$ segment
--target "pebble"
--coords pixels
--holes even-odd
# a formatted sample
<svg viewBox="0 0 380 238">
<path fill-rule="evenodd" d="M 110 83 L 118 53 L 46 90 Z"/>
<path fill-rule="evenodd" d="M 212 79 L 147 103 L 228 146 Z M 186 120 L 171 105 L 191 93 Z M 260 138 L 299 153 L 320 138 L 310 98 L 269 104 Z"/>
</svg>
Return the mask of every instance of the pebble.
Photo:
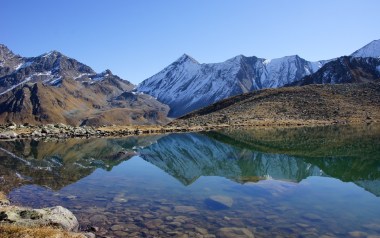
<svg viewBox="0 0 380 238">
<path fill-rule="evenodd" d="M 129 223 L 128 223 L 123 226 L 129 230 L 138 230 L 141 228 L 137 226 L 137 225 Z"/>
<path fill-rule="evenodd" d="M 371 223 L 363 225 L 363 227 L 368 229 L 378 231 L 380 232 L 380 223 Z"/>
<path fill-rule="evenodd" d="M 209 234 L 208 233 L 207 229 L 199 227 L 195 227 L 195 231 L 203 235 Z"/>
<path fill-rule="evenodd" d="M 366 232 L 358 231 L 352 231 L 348 233 L 350 237 L 360 238 L 363 237 L 367 237 L 368 234 Z"/>
<path fill-rule="evenodd" d="M 125 237 L 129 235 L 127 232 L 121 231 L 115 231 L 114 234 L 118 237 Z"/>
<path fill-rule="evenodd" d="M 93 216 L 89 219 L 91 223 L 98 224 L 104 223 L 108 220 L 106 216 L 98 214 L 99 215 L 95 215 Z"/>
<path fill-rule="evenodd" d="M 193 212 L 198 210 L 195 207 L 191 206 L 175 206 L 174 209 L 175 212 L 184 213 Z"/>
<path fill-rule="evenodd" d="M 303 214 L 302 217 L 308 220 L 313 221 L 319 221 L 323 219 L 319 216 L 315 214 L 311 213 L 305 213 L 307 214 Z"/>
<path fill-rule="evenodd" d="M 254 234 L 249 230 L 246 228 L 230 227 L 220 228 L 217 234 L 217 237 L 224 238 L 254 238 Z"/>
<path fill-rule="evenodd" d="M 145 223 L 144 225 L 149 229 L 155 229 L 161 225 L 162 223 L 163 225 L 163 221 L 160 219 L 153 219 L 155 220 L 151 220 Z"/>
<path fill-rule="evenodd" d="M 110 229 L 113 231 L 122 231 L 126 229 L 121 225 L 113 225 L 113 227 L 112 225 Z"/>
</svg>

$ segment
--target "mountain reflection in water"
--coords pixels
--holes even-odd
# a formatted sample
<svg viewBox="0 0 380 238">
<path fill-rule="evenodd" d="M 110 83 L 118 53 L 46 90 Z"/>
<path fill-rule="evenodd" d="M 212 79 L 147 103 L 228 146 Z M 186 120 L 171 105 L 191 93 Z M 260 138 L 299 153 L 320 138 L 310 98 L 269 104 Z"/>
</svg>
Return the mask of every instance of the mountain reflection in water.
<svg viewBox="0 0 380 238">
<path fill-rule="evenodd" d="M 345 182 L 352 182 L 374 194 L 380 197 L 380 131 L 378 127 L 370 126 L 360 128 L 347 126 L 343 127 L 332 127 L 276 129 L 229 130 L 217 132 L 173 134 L 157 136 L 147 136 L 110 139 L 103 138 L 86 140 L 80 139 L 71 139 L 63 141 L 39 141 L 29 140 L 0 142 L 0 173 L 2 189 L 8 191 L 23 184 L 36 184 L 58 190 L 91 174 L 98 168 L 109 170 L 135 155 L 139 156 L 172 176 L 185 185 L 189 185 L 202 176 L 215 176 L 224 177 L 239 183 L 254 182 L 269 179 L 298 182 L 310 176 L 326 176 L 333 177 Z"/>
</svg>

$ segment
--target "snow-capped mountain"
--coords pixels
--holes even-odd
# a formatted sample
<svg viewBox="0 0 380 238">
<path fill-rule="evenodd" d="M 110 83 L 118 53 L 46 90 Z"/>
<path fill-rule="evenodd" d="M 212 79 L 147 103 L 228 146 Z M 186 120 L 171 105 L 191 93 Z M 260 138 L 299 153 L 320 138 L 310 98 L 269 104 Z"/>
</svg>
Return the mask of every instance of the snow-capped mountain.
<svg viewBox="0 0 380 238">
<path fill-rule="evenodd" d="M 151 95 L 160 101 L 170 106 L 169 116 L 174 117 L 178 117 L 195 110 L 232 96 L 264 88 L 276 88 L 300 82 L 304 77 L 315 73 L 324 65 L 337 59 L 317 61 L 319 62 L 310 62 L 296 55 L 279 58 L 270 60 L 256 57 L 247 57 L 240 55 L 221 63 L 207 64 L 201 64 L 186 54 L 155 75 L 143 81 L 137 88 L 137 90 Z M 380 40 L 375 40 L 352 54 L 352 58 L 367 57 L 380 58 Z M 343 75 L 333 77 L 343 77 L 344 72 L 335 72 Z M 332 84 L 335 80 L 330 80 Z"/>
<path fill-rule="evenodd" d="M 23 57 L 13 54 L 5 45 L 0 45 L 0 72 L 4 72 L 0 76 L 0 94 L 11 90 L 16 87 L 29 82 L 42 82 L 46 85 L 55 86 L 60 86 L 64 78 L 68 78 L 83 82 L 83 83 L 92 84 L 99 81 L 112 78 L 118 81 L 119 85 L 122 84 L 122 91 L 132 89 L 133 85 L 129 82 L 121 79 L 107 70 L 99 74 L 96 73 L 93 69 L 86 65 L 64 55 L 57 51 L 52 51 L 36 57 Z"/>
<path fill-rule="evenodd" d="M 351 56 L 356 57 L 367 57 L 380 58 L 380 38 L 379 40 L 375 40 L 366 45 L 360 49 L 351 54 Z"/>
<path fill-rule="evenodd" d="M 143 81 L 137 88 L 138 91 L 146 93 L 156 98 L 160 101 L 170 106 L 170 111 L 169 116 L 174 117 L 178 117 L 192 111 L 226 98 L 232 96 L 264 88 L 277 88 L 298 80 L 309 74 L 316 72 L 325 62 L 309 62 L 296 55 L 270 60 L 254 57 L 248 57 L 240 55 L 221 63 L 205 64 L 201 64 L 189 56 L 185 54 L 177 60 L 155 75 Z"/>
</svg>

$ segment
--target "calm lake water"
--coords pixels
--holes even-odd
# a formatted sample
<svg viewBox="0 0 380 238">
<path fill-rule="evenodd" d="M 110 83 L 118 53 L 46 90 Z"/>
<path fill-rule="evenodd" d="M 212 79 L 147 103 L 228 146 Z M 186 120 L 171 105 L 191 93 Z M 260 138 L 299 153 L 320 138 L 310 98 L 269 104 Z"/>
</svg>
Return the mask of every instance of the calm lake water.
<svg viewBox="0 0 380 238">
<path fill-rule="evenodd" d="M 96 235 L 112 237 L 254 237 L 344 237 L 380 237 L 380 130 L 378 126 L 369 125 L 358 127 L 351 126 L 278 129 L 273 128 L 261 129 L 228 130 L 216 132 L 192 133 L 105 139 L 72 139 L 64 141 L 0 141 L 0 189 L 7 192 L 14 203 L 35 208 L 61 205 L 71 210 L 77 217 L 83 230 L 93 227 L 99 228 Z"/>
</svg>

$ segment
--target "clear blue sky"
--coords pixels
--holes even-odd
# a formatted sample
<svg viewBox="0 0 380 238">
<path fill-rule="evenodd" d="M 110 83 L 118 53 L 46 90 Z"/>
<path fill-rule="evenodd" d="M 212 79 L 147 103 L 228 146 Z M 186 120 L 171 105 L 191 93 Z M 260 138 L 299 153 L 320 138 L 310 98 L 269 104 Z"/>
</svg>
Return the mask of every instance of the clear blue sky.
<svg viewBox="0 0 380 238">
<path fill-rule="evenodd" d="M 202 63 L 220 62 L 239 54 L 269 58 L 273 58 L 297 54 L 308 60 L 326 59 L 349 54 L 373 40 L 380 38 L 380 0 L 191 0 L 66 0 L 62 1 L 48 0 L 0 0 L 0 41 L 16 53 L 25 56 L 35 56 L 51 50 L 57 50 L 90 66 L 98 72 L 108 68 L 115 74 L 134 83 L 138 83 L 159 71 L 186 52 Z"/>
</svg>

